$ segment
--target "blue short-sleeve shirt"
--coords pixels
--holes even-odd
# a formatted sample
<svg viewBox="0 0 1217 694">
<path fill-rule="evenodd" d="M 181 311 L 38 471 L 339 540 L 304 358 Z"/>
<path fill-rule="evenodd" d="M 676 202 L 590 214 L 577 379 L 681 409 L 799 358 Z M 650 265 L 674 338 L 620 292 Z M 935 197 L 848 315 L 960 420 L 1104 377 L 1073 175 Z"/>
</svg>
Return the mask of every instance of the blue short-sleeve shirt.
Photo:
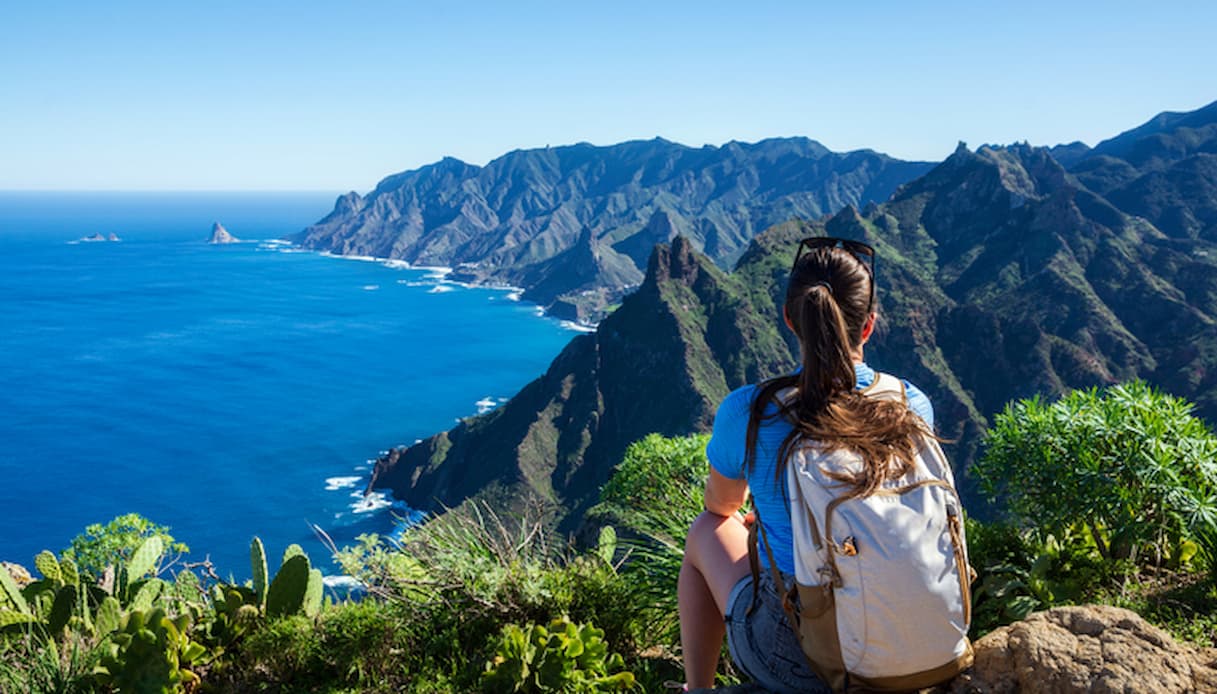
<svg viewBox="0 0 1217 694">
<path fill-rule="evenodd" d="M 755 384 L 736 389 L 726 397 L 718 409 L 714 423 L 712 436 L 706 450 L 709 462 L 717 472 L 730 479 L 747 479 L 753 498 L 766 532 L 773 545 L 774 556 L 780 570 L 787 573 L 794 573 L 792 550 L 792 532 L 784 478 L 775 480 L 778 452 L 782 442 L 792 429 L 791 424 L 780 418 L 763 420 L 758 431 L 755 468 L 750 475 L 745 469 L 746 433 L 751 405 L 759 388 Z M 933 429 L 934 423 L 933 407 L 925 394 L 911 383 L 904 381 L 908 406 Z M 856 388 L 866 388 L 875 381 L 875 371 L 865 364 L 855 364 Z M 768 565 L 763 549 L 761 555 L 762 564 Z"/>
</svg>

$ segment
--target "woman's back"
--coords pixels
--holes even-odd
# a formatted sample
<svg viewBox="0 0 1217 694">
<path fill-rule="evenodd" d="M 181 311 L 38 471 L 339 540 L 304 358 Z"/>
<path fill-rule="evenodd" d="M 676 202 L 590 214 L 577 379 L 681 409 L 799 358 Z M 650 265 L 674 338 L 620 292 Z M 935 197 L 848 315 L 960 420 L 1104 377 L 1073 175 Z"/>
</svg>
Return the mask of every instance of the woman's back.
<svg viewBox="0 0 1217 694">
<path fill-rule="evenodd" d="M 780 417 L 773 417 L 762 422 L 757 434 L 755 466 L 749 471 L 746 465 L 746 430 L 750 413 L 759 388 L 756 384 L 736 389 L 724 399 L 716 415 L 712 437 L 707 447 L 707 456 L 712 467 L 720 474 L 730 479 L 746 479 L 773 550 L 779 568 L 783 573 L 793 574 L 794 567 L 791 549 L 792 535 L 785 477 L 778 475 L 778 456 L 783 442 L 792 431 L 792 423 Z M 913 384 L 904 381 L 908 407 L 932 429 L 934 420 L 932 405 L 923 392 Z M 876 372 L 863 362 L 854 365 L 857 389 L 868 388 L 876 379 Z M 776 404 L 767 409 L 771 415 L 777 412 Z M 761 562 L 767 567 L 766 555 L 762 551 Z"/>
</svg>

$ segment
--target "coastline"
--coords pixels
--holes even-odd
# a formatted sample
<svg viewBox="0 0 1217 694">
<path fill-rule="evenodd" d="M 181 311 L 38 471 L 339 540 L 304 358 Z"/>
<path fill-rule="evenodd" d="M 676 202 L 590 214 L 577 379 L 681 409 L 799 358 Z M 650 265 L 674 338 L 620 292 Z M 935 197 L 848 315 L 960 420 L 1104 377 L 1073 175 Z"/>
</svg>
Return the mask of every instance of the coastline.
<svg viewBox="0 0 1217 694">
<path fill-rule="evenodd" d="M 280 239 L 275 242 L 281 246 L 285 245 L 297 252 L 311 252 L 322 256 L 353 261 L 377 263 L 392 269 L 398 269 L 424 271 L 431 273 L 427 278 L 437 281 L 437 286 L 444 285 L 469 289 L 501 291 L 508 292 L 507 300 L 519 302 L 527 289 L 523 287 L 503 283 L 479 282 L 469 282 L 447 279 L 447 276 L 457 272 L 455 267 L 436 265 L 415 265 L 405 260 L 373 256 L 335 253 L 328 251 L 317 251 L 302 247 L 290 241 Z M 554 317 L 545 307 L 536 304 L 537 316 L 557 321 L 562 328 L 579 333 L 590 333 L 595 331 L 599 324 Z"/>
</svg>

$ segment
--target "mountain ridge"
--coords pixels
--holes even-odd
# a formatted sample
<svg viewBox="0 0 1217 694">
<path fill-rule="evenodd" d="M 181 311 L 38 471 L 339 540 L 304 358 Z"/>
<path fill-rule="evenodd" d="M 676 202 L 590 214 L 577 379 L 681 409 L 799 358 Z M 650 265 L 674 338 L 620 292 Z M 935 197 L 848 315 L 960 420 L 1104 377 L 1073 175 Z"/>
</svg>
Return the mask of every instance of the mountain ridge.
<svg viewBox="0 0 1217 694">
<path fill-rule="evenodd" d="M 530 299 L 565 316 L 593 321 L 641 280 L 657 218 L 664 220 L 723 267 L 731 265 L 759 230 L 794 217 L 817 217 L 845 206 L 885 200 L 897 187 L 932 167 L 926 162 L 904 162 L 870 150 L 837 153 L 806 137 L 791 137 L 696 148 L 657 138 L 603 146 L 584 144 L 511 151 L 480 167 L 449 157 L 428 165 L 386 177 L 366 197 L 352 192 L 339 197 L 332 212 L 291 239 L 307 248 L 338 253 L 400 259 L 419 265 L 454 266 L 454 280 L 523 286 Z M 551 262 L 574 247 L 576 262 Z"/>
</svg>

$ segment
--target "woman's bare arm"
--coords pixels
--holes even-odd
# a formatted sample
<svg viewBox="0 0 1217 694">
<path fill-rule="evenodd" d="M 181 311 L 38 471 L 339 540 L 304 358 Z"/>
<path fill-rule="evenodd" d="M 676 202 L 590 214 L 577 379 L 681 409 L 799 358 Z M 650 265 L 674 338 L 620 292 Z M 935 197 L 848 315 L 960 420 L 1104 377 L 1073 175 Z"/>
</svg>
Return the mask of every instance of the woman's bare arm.
<svg viewBox="0 0 1217 694">
<path fill-rule="evenodd" d="M 705 490 L 705 506 L 707 511 L 725 517 L 736 513 L 743 505 L 747 497 L 748 487 L 746 480 L 735 480 L 726 477 L 711 467 Z"/>
</svg>

